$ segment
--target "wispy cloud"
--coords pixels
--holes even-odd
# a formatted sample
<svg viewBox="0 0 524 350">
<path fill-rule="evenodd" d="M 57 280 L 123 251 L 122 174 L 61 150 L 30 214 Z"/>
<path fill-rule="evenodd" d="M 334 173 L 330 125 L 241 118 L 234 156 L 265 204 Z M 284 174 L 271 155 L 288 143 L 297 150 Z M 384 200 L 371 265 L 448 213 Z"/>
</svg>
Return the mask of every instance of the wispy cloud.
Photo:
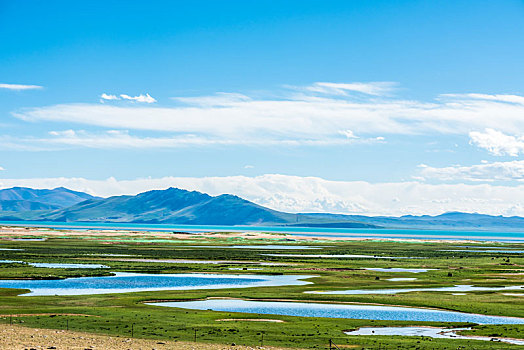
<svg viewBox="0 0 524 350">
<path fill-rule="evenodd" d="M 10 135 L 0 135 L 0 150 L 17 151 L 27 151 L 31 152 L 36 151 L 45 151 L 52 150 L 49 144 L 43 143 L 36 140 L 32 137 L 17 137 Z"/>
<path fill-rule="evenodd" d="M 24 90 L 28 90 L 41 89 L 44 87 L 37 85 L 32 85 L 16 84 L 12 84 L 0 83 L 0 89 L 5 89 L 19 91 Z"/>
<path fill-rule="evenodd" d="M 140 94 L 142 95 L 134 96 L 130 96 L 125 94 L 121 94 L 120 96 L 122 99 L 129 100 L 137 102 L 146 103 L 153 103 L 157 102 L 156 100 L 147 93 L 146 95 Z"/>
<path fill-rule="evenodd" d="M 170 148 L 217 144 L 232 144 L 227 140 L 214 140 L 197 136 L 187 135 L 168 137 L 140 137 L 130 135 L 127 131 L 117 130 L 111 130 L 99 133 L 91 133 L 81 130 L 77 131 L 73 130 L 66 130 L 62 131 L 50 131 L 50 138 L 31 139 L 26 141 L 44 144 L 59 145 L 65 145 L 81 147 L 106 149 L 115 148 L 138 148 Z"/>
<path fill-rule="evenodd" d="M 340 133 L 340 134 L 345 136 L 346 138 L 351 139 L 355 139 L 360 137 L 356 136 L 352 130 L 342 130 L 338 132 Z"/>
<path fill-rule="evenodd" d="M 441 97 L 451 98 L 461 100 L 477 100 L 492 101 L 509 103 L 521 105 L 524 105 L 524 97 L 517 95 L 493 94 L 467 93 L 469 94 L 442 94 Z"/>
<path fill-rule="evenodd" d="M 374 96 L 378 96 L 387 94 L 394 90 L 397 86 L 397 84 L 392 82 L 375 82 L 363 83 L 359 82 L 351 83 L 318 82 L 303 88 L 304 89 L 312 92 L 330 95 L 335 95 L 346 96 L 350 93 L 356 92 Z"/>
<path fill-rule="evenodd" d="M 379 144 L 385 142 L 383 137 L 369 138 L 346 138 L 342 136 L 333 139 L 319 140 L 304 139 L 300 140 L 292 139 L 282 139 L 250 138 L 229 139 L 203 135 L 181 134 L 166 136 L 138 136 L 130 134 L 128 130 L 109 130 L 98 132 L 88 132 L 84 130 L 71 130 L 51 131 L 44 137 L 15 137 L 7 135 L 0 135 L 0 150 L 35 151 L 53 151 L 74 148 L 119 149 L 152 149 L 156 148 L 163 149 L 191 147 L 224 146 L 246 145 L 255 146 L 287 146 L 291 147 L 304 146 L 322 146 L 368 144 Z"/>
<path fill-rule="evenodd" d="M 469 133 L 470 143 L 480 148 L 486 149 L 489 153 L 499 156 L 507 155 L 515 157 L 519 155 L 519 153 L 524 153 L 524 136 L 516 136 L 508 135 L 490 128 L 486 128 L 485 132 L 479 132 L 475 131 Z"/>
<path fill-rule="evenodd" d="M 522 118 L 524 111 L 523 97 L 512 95 L 483 95 L 479 94 L 443 95 L 431 102 L 424 102 L 377 95 L 386 89 L 380 85 L 359 87 L 358 83 L 341 84 L 335 83 L 317 83 L 304 87 L 302 94 L 284 93 L 276 97 L 262 98 L 238 94 L 218 94 L 211 96 L 204 96 L 177 98 L 178 105 L 161 107 L 153 106 L 94 104 L 65 104 L 19 110 L 12 114 L 22 120 L 66 122 L 116 129 L 172 132 L 182 135 L 192 135 L 206 139 L 223 140 L 237 144 L 253 139 L 277 142 L 281 140 L 322 144 L 331 142 L 343 136 L 357 135 L 362 139 L 374 139 L 393 134 L 443 134 L 466 135 L 471 131 L 489 128 L 505 133 L 524 133 Z M 364 96 L 354 97 L 346 91 L 367 91 Z M 135 102 L 142 98 L 128 96 Z M 112 99 L 117 95 L 105 95 Z"/>
<path fill-rule="evenodd" d="M 172 100 L 178 101 L 189 105 L 207 107 L 232 106 L 241 102 L 246 102 L 251 100 L 251 98 L 245 95 L 237 93 L 229 93 L 219 92 L 214 95 L 210 96 L 184 97 L 173 97 Z"/>
<path fill-rule="evenodd" d="M 143 103 L 154 103 L 158 101 L 147 93 L 145 95 L 141 94 L 136 96 L 132 96 L 125 94 L 120 94 L 119 96 L 112 94 L 102 93 L 100 96 L 101 102 L 107 101 L 122 100 L 126 100 Z"/>
<path fill-rule="evenodd" d="M 88 132 L 81 130 L 76 131 L 70 129 L 61 131 L 53 131 L 49 132 L 50 137 L 44 138 L 30 138 L 17 140 L 21 144 L 31 144 L 45 146 L 67 145 L 71 146 L 82 147 L 106 149 L 117 148 L 173 148 L 193 146 L 226 145 L 248 145 L 265 146 L 278 145 L 297 146 L 301 145 L 318 146 L 338 145 L 345 144 L 367 144 L 384 142 L 384 138 L 379 137 L 370 139 L 354 137 L 348 139 L 341 137 L 336 139 L 322 140 L 302 140 L 288 139 L 270 140 L 263 138 L 235 139 L 216 138 L 207 136 L 200 136 L 188 134 L 177 135 L 168 137 L 143 137 L 131 135 L 127 130 L 110 130 L 96 133 Z"/>
<path fill-rule="evenodd" d="M 431 167 L 423 164 L 419 166 L 420 168 L 420 175 L 425 179 L 436 179 L 442 181 L 479 181 L 483 182 L 502 181 L 524 181 L 524 160 L 519 161 L 499 162 L 488 163 L 490 162 L 483 162 L 480 164 L 469 166 L 462 166 L 458 165 L 439 168 Z"/>
<path fill-rule="evenodd" d="M 0 179 L 0 187 L 27 186 L 38 188 L 51 188 L 62 186 L 96 195 L 107 196 L 125 194 L 133 194 L 154 189 L 164 189 L 172 186 L 192 190 L 196 190 L 216 195 L 226 193 L 235 194 L 254 202 L 274 209 L 291 212 L 333 212 L 350 214 L 386 215 L 429 214 L 434 215 L 450 211 L 476 212 L 497 215 L 524 215 L 524 185 L 514 186 L 497 186 L 489 184 L 430 184 L 417 182 L 379 183 L 371 183 L 363 181 L 331 181 L 316 177 L 304 177 L 272 174 L 253 177 L 239 176 L 217 177 L 171 177 L 128 180 L 118 180 L 114 178 L 103 180 L 90 180 L 82 178 L 44 178 L 22 179 Z"/>
</svg>

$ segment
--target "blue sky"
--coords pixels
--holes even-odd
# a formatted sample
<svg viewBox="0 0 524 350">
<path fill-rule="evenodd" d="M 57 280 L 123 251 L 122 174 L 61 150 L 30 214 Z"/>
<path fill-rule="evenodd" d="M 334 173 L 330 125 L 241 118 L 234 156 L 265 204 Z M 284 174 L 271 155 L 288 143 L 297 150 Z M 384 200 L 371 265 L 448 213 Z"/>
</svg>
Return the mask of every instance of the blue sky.
<svg viewBox="0 0 524 350">
<path fill-rule="evenodd" d="M 23 184 L 41 188 L 62 185 L 106 196 L 174 185 L 213 193 L 232 192 L 274 208 L 293 211 L 329 211 L 380 214 L 434 213 L 455 210 L 524 215 L 524 64 L 524 3 L 520 1 L 289 1 L 203 1 L 181 2 L 173 1 L 129 2 L 1 1 L 0 6 L 0 158 L 0 186 Z M 391 186 L 386 201 L 382 186 Z M 363 192 L 361 182 L 370 186 L 369 192 Z"/>
</svg>

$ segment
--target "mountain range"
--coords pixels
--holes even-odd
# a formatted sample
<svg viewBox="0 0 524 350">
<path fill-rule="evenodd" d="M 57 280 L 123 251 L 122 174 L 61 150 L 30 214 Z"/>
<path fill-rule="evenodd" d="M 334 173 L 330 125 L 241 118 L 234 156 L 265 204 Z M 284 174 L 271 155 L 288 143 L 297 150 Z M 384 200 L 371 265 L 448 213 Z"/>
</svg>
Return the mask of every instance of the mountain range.
<svg viewBox="0 0 524 350">
<path fill-rule="evenodd" d="M 7 221 L 29 220 L 34 221 L 147 223 L 209 225 L 248 225 L 269 226 L 273 225 L 344 228 L 428 228 L 451 229 L 491 229 L 524 231 L 524 218 L 516 216 L 508 217 L 456 212 L 432 216 L 404 216 L 398 217 L 351 215 L 320 213 L 305 213 L 293 214 L 273 210 L 246 200 L 234 195 L 226 194 L 214 196 L 199 192 L 173 188 L 145 192 L 134 196 L 126 195 L 102 198 L 64 188 L 39 190 L 21 187 L 0 190 L 0 220 Z"/>
<path fill-rule="evenodd" d="M 17 212 L 33 210 L 50 210 L 68 207 L 83 201 L 90 199 L 99 199 L 99 197 L 95 197 L 85 193 L 74 191 L 61 187 L 53 189 L 36 189 L 20 187 L 14 187 L 0 190 L 0 212 L 7 211 L 12 211 Z"/>
</svg>

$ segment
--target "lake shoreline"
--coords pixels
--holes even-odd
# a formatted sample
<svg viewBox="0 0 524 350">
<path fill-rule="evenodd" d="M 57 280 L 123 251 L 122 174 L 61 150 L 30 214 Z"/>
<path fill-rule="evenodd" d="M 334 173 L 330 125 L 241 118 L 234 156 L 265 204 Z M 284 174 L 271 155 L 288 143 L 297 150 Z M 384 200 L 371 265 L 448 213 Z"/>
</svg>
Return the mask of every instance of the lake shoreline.
<svg viewBox="0 0 524 350">
<path fill-rule="evenodd" d="M 440 237 L 429 237 L 416 233 L 420 230 L 403 230 L 410 235 L 402 234 L 383 234 L 360 232 L 346 233 L 342 234 L 335 232 L 280 232 L 276 231 L 266 232 L 263 227 L 259 230 L 255 227 L 244 230 L 239 228 L 231 231 L 216 231 L 210 230 L 181 232 L 183 231 L 153 230 L 139 230 L 126 228 L 106 227 L 76 226 L 73 222 L 70 227 L 52 227 L 52 225 L 16 224 L 11 224 L 0 223 L 0 236 L 10 240 L 16 239 L 21 240 L 25 236 L 38 239 L 53 237 L 64 235 L 71 236 L 96 236 L 112 238 L 124 235 L 137 238 L 147 236 L 154 239 L 160 239 L 185 240 L 190 241 L 196 238 L 231 238 L 281 240 L 286 240 L 290 245 L 294 242 L 309 242 L 314 241 L 320 243 L 334 241 L 373 241 L 402 242 L 437 243 L 442 242 L 462 244 L 468 243 L 489 244 L 506 244 L 524 242 L 524 237 L 485 237 L 472 237 L 444 235 Z M 454 231 L 461 234 L 467 233 L 462 231 Z M 431 233 L 440 231 L 427 231 Z"/>
</svg>

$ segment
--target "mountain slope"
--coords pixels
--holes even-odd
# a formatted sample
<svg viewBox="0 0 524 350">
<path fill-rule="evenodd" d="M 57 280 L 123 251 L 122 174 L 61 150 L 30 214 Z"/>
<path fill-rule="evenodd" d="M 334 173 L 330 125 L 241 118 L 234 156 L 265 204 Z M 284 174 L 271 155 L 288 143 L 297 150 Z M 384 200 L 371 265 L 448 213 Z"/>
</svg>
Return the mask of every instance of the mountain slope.
<svg viewBox="0 0 524 350">
<path fill-rule="evenodd" d="M 223 195 L 215 197 L 195 191 L 191 192 L 174 188 L 165 190 L 144 192 L 135 196 L 117 196 L 104 199 L 93 199 L 82 202 L 68 208 L 38 214 L 30 219 L 39 220 L 64 221 L 89 221 L 157 223 L 198 224 L 233 225 L 274 224 L 291 222 L 295 220 L 296 215 L 276 211 L 266 208 L 232 195 Z"/>
<path fill-rule="evenodd" d="M 46 210 L 63 208 L 68 207 L 88 199 L 97 198 L 85 193 L 73 191 L 62 187 L 51 189 L 34 189 L 22 187 L 14 187 L 0 190 L 0 210 L 17 212 L 21 211 L 40 210 Z"/>
<path fill-rule="evenodd" d="M 17 212 L 39 210 L 48 210 L 59 209 L 62 207 L 58 206 L 39 202 L 24 200 L 0 200 L 0 211 L 10 211 Z"/>
</svg>

